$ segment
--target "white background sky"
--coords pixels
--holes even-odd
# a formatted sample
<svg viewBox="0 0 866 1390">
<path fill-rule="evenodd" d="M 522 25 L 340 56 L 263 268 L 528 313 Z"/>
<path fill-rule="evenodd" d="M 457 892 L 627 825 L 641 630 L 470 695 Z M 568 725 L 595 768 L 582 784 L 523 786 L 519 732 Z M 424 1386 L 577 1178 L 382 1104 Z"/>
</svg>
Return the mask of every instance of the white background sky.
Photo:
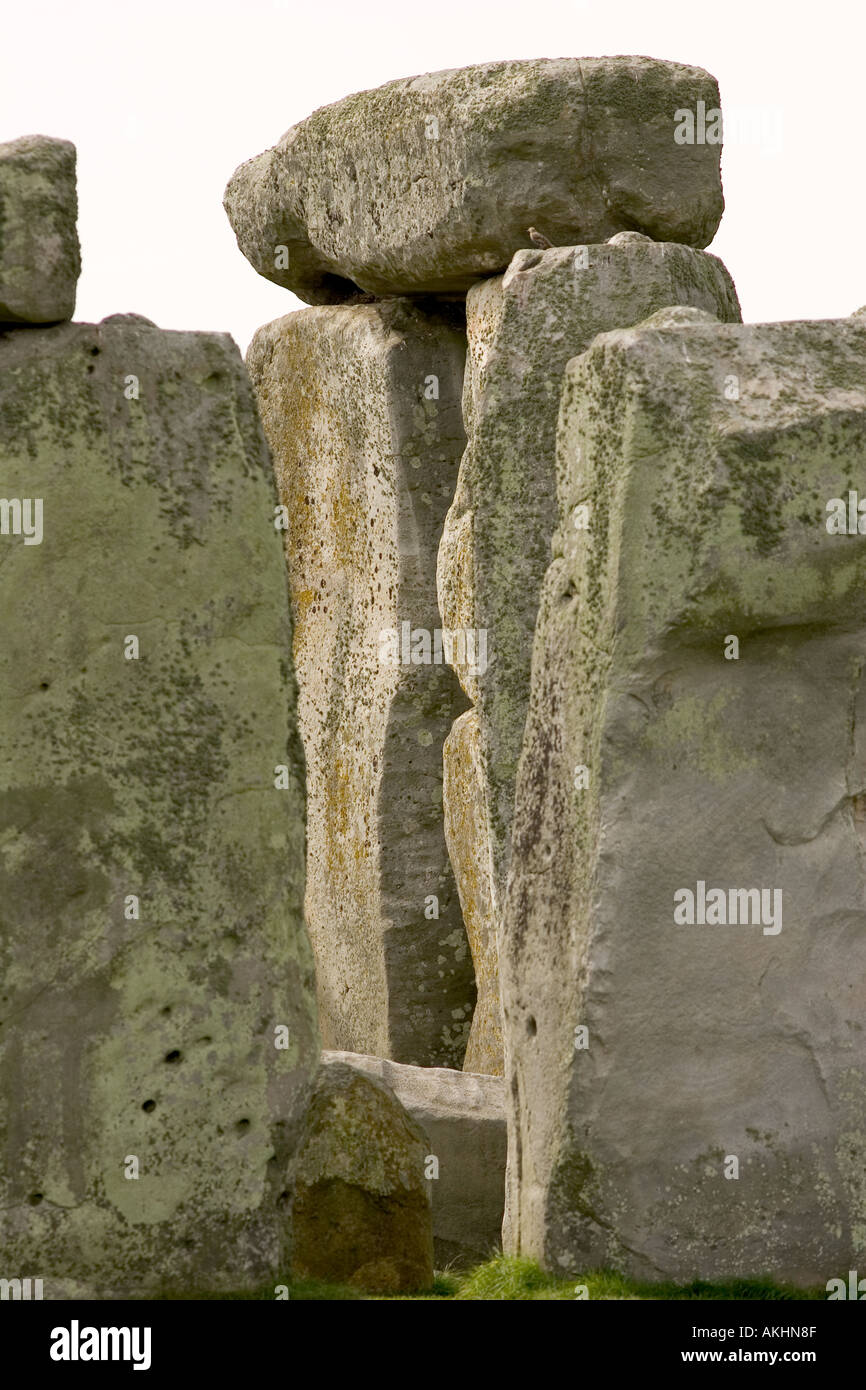
<svg viewBox="0 0 866 1390">
<path fill-rule="evenodd" d="M 240 254 L 220 203 L 225 183 L 237 164 L 275 143 L 284 130 L 319 106 L 391 79 L 488 60 L 635 53 L 705 66 L 719 80 L 727 126 L 722 168 L 727 209 L 711 249 L 724 260 L 736 281 L 746 321 L 844 316 L 866 302 L 865 7 L 862 0 L 723 0 L 335 0 L 141 0 L 2 0 L 0 93 L 0 142 L 33 132 L 69 138 L 78 145 L 79 225 L 83 263 L 75 318 L 92 322 L 114 312 L 141 312 L 165 328 L 230 331 L 244 351 L 256 326 L 301 306 L 294 296 L 258 276 Z M 764 119 L 766 139 L 727 142 L 732 124 L 744 112 Z"/>
</svg>

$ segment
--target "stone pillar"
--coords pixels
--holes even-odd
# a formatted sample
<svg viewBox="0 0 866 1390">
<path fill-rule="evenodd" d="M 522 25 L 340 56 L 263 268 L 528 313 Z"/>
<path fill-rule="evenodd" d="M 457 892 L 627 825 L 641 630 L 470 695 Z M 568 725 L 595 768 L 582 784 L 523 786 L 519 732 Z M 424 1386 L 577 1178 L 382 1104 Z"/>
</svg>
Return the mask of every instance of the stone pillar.
<svg viewBox="0 0 866 1390">
<path fill-rule="evenodd" d="M 472 1041 L 493 1071 L 502 1071 L 495 951 L 508 865 L 515 778 L 528 705 L 532 639 L 555 520 L 555 430 L 563 372 L 569 359 L 585 350 L 597 333 L 636 322 L 669 303 L 694 305 L 732 322 L 740 318 L 736 293 L 725 267 L 713 256 L 680 245 L 654 242 L 636 232 L 623 232 L 604 244 L 518 252 L 505 275 L 482 281 L 469 292 L 467 303 L 468 353 L 463 405 L 467 441 L 454 500 L 447 517 L 438 562 L 439 600 L 445 627 L 476 629 L 486 634 L 488 665 L 479 675 L 461 671 L 465 691 L 475 704 L 477 736 L 458 773 L 458 745 L 468 747 L 469 725 L 452 736 L 450 784 L 462 805 L 452 806 L 446 794 L 446 826 L 451 854 L 476 959 L 480 1004 Z M 460 809 L 464 802 L 485 808 L 480 822 Z M 467 787 L 476 775 L 485 783 L 471 793 Z"/>
<path fill-rule="evenodd" d="M 477 710 L 473 708 L 457 718 L 443 746 L 443 797 L 445 813 L 445 835 L 459 891 L 462 912 L 474 965 L 477 996 L 463 1067 L 468 1072 L 502 1076 L 503 1056 L 496 921 L 493 904 L 494 882 L 485 778 L 480 760 L 480 735 Z"/>
<path fill-rule="evenodd" d="M 309 805 L 307 915 L 315 953 L 324 1045 L 420 1065 L 462 1066 L 475 999 L 472 965 L 444 837 L 442 802 L 442 744 L 464 703 L 442 642 L 435 579 L 437 549 L 464 442 L 459 407 L 466 341 L 459 312 L 397 299 L 362 305 L 313 308 L 290 315 L 258 330 L 247 355 L 286 510 L 286 552 L 294 616 L 294 653 L 300 688 L 299 715 L 306 756 Z"/>
<path fill-rule="evenodd" d="M 33 134 L 0 145 L 0 324 L 23 323 L 42 324 L 72 319 L 81 260 L 77 232 L 76 148 L 71 142 Z"/>
<path fill-rule="evenodd" d="M 862 1026 L 866 972 L 866 685 L 866 540 L 858 533 L 855 495 L 853 534 L 831 534 L 861 476 L 866 438 L 866 322 L 720 325 L 691 310 L 675 308 L 633 329 L 605 334 L 567 370 L 559 428 L 559 518 L 534 641 L 531 702 L 517 788 L 512 860 L 502 944 L 510 1144 L 507 1247 L 540 1257 L 551 1270 L 611 1266 L 640 1277 L 685 1279 L 769 1275 L 807 1285 L 845 1276 L 862 1251 L 866 1149 L 866 1051 Z"/>
<path fill-rule="evenodd" d="M 3 614 L 0 647 L 0 779 L 0 1238 L 4 1277 L 41 1277 L 47 1298 L 252 1289 L 272 1282 L 288 1268 L 293 1157 L 318 1054 L 312 961 L 304 926 L 304 766 L 296 726 L 288 600 L 271 470 L 244 365 L 227 335 L 162 332 L 134 315 L 0 334 L 0 588 Z"/>
</svg>

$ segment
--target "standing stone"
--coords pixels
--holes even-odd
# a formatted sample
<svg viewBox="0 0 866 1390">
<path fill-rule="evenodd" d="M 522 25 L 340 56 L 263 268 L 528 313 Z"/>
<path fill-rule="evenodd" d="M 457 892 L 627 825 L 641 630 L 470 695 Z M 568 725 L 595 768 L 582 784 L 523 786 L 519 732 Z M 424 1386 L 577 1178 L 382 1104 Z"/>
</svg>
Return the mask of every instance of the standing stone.
<svg viewBox="0 0 866 1390">
<path fill-rule="evenodd" d="M 430 1186 L 424 1174 L 430 1140 L 385 1083 L 346 1064 L 339 1054 L 324 1054 L 309 1109 L 297 1170 L 293 1271 L 296 1277 L 348 1284 L 374 1292 L 399 1293 L 430 1288 L 433 1281 L 433 1245 Z"/>
<path fill-rule="evenodd" d="M 670 309 L 635 329 L 606 334 L 567 369 L 559 431 L 559 523 L 543 594 L 533 658 L 532 699 L 518 781 L 512 860 L 502 946 L 510 1134 L 507 1244 L 558 1270 L 613 1266 L 633 1275 L 686 1279 L 765 1275 L 815 1286 L 856 1266 L 866 1230 L 866 1049 L 862 1025 L 866 971 L 866 836 L 866 538 L 854 534 L 829 534 L 827 524 L 857 486 L 866 447 L 866 324 L 860 320 L 739 326 L 716 324 L 694 310 Z M 589 506 L 589 527 L 574 528 L 575 507 Z"/>
<path fill-rule="evenodd" d="M 0 647 L 0 722 L 3 728 L 0 811 L 0 1229 L 4 1276 L 30 1276 L 90 1289 L 93 1296 L 239 1290 L 272 1283 L 289 1264 L 292 1163 L 318 1053 L 311 957 L 303 923 L 304 789 L 290 653 L 289 607 L 270 466 L 243 363 L 227 335 L 162 332 L 132 315 L 94 325 L 78 324 L 0 334 L 0 583 L 3 617 Z"/>
<path fill-rule="evenodd" d="M 428 1138 L 428 1155 L 436 1160 L 435 1167 L 425 1164 L 432 1201 L 434 1251 L 437 1267 L 479 1264 L 501 1249 L 506 1152 L 505 1084 L 503 1078 L 441 1068 L 413 1067 L 379 1058 L 341 1052 L 324 1053 L 324 1060 L 340 1061 L 385 1083 Z"/>
<path fill-rule="evenodd" d="M 472 965 L 444 837 L 442 811 L 442 745 L 464 702 L 437 635 L 436 553 L 464 441 L 459 405 L 466 343 L 458 320 L 398 300 L 377 304 L 303 310 L 259 329 L 247 357 L 275 462 L 280 498 L 286 509 L 286 549 L 294 617 L 294 656 L 300 687 L 299 715 L 307 762 L 308 810 L 308 919 L 316 960 L 323 1039 L 327 1047 L 384 1056 L 419 1065 L 462 1065 L 475 999 Z"/>
<path fill-rule="evenodd" d="M 534 225 L 555 244 L 602 241 L 622 230 L 638 230 L 658 240 L 704 247 L 712 240 L 722 215 L 719 94 L 716 81 L 702 69 L 641 56 L 494 62 L 403 79 L 323 107 L 284 134 L 276 146 L 237 168 L 223 201 L 241 250 L 259 273 L 311 303 L 337 303 L 363 290 L 375 294 L 464 293 L 477 278 L 503 271 Z M 702 111 L 713 119 L 700 128 L 694 119 Z"/>
<path fill-rule="evenodd" d="M 76 148 L 71 142 L 33 134 L 0 145 L 0 323 L 47 323 L 71 319 L 74 310 L 77 282 L 80 271 L 80 255 L 77 231 Z"/>
<path fill-rule="evenodd" d="M 633 231 L 616 235 L 609 244 L 518 252 L 505 276 L 486 280 L 469 292 L 467 306 L 469 348 L 463 404 L 467 441 L 454 500 L 447 517 L 438 561 L 440 606 L 444 624 L 487 632 L 488 665 L 480 675 L 461 673 L 465 691 L 477 707 L 452 734 L 446 759 L 446 831 L 471 941 L 487 943 L 474 948 L 480 1003 L 473 1022 L 471 1070 L 502 1071 L 496 942 L 507 871 L 515 779 L 529 697 L 532 639 L 556 516 L 555 433 L 562 377 L 568 359 L 584 351 L 598 332 L 635 323 L 667 303 L 693 305 L 726 320 L 739 320 L 737 295 L 727 271 L 716 257 L 678 245 L 651 242 Z"/>
<path fill-rule="evenodd" d="M 502 1076 L 503 1058 L 496 916 L 494 910 L 494 881 L 487 797 L 487 786 L 481 756 L 478 710 L 472 708 L 455 721 L 443 747 L 443 796 L 445 819 L 445 836 L 458 888 L 461 908 L 473 961 L 477 995 L 463 1067 L 468 1072 Z"/>
</svg>

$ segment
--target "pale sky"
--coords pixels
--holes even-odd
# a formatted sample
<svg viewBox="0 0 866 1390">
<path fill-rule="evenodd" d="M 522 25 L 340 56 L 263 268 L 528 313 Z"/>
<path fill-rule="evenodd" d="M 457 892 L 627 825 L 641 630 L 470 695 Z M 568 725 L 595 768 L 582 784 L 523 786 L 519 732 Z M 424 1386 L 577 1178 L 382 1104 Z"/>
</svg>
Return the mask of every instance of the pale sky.
<svg viewBox="0 0 866 1390">
<path fill-rule="evenodd" d="M 274 143 L 287 128 L 319 106 L 395 78 L 488 60 L 639 53 L 703 66 L 719 80 L 727 132 L 722 167 L 727 209 L 711 249 L 724 260 L 738 287 L 746 321 L 845 316 L 866 302 L 866 161 L 863 154 L 866 12 L 861 0 L 725 0 L 462 0 L 239 0 L 143 0 L 140 6 L 109 0 L 7 0 L 2 13 L 3 71 L 0 81 L 0 142 L 36 132 L 71 139 L 78 146 L 79 224 L 83 263 L 75 318 L 91 322 L 116 312 L 140 312 L 165 328 L 230 331 L 243 352 L 257 326 L 301 306 L 296 297 L 259 277 L 238 250 L 220 202 L 225 184 L 236 165 Z"/>
</svg>

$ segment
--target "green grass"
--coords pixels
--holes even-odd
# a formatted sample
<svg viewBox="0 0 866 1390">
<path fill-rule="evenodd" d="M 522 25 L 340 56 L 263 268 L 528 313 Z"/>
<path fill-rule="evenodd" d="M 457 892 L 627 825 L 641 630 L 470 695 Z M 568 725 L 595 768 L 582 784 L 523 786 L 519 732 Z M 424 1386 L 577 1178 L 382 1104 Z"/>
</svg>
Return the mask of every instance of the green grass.
<svg viewBox="0 0 866 1390">
<path fill-rule="evenodd" d="M 575 1301 L 578 1286 L 586 1286 L 589 1301 L 612 1300 L 685 1300 L 826 1301 L 825 1288 L 804 1290 L 776 1283 L 768 1279 L 728 1280 L 717 1282 L 695 1281 L 688 1284 L 633 1282 L 611 1271 L 596 1271 L 564 1278 L 546 1273 L 530 1258 L 498 1255 L 469 1271 L 448 1270 L 437 1273 L 431 1289 L 410 1294 L 392 1295 L 365 1293 L 353 1287 L 310 1280 L 298 1281 L 285 1280 L 292 1301 Z M 273 1287 L 253 1292 L 209 1295 L 185 1293 L 163 1295 L 171 1299 L 213 1299 L 274 1300 Z"/>
<path fill-rule="evenodd" d="M 588 1300 L 781 1300 L 826 1299 L 826 1290 L 803 1291 L 766 1280 L 730 1280 L 719 1282 L 694 1281 L 686 1285 L 670 1283 L 647 1283 L 627 1279 L 611 1271 L 595 1271 L 563 1278 L 545 1273 L 535 1261 L 524 1257 L 498 1256 L 469 1272 L 459 1282 L 459 1287 L 453 1296 L 456 1300 L 519 1301 L 577 1300 L 579 1289 L 586 1288 Z"/>
</svg>

